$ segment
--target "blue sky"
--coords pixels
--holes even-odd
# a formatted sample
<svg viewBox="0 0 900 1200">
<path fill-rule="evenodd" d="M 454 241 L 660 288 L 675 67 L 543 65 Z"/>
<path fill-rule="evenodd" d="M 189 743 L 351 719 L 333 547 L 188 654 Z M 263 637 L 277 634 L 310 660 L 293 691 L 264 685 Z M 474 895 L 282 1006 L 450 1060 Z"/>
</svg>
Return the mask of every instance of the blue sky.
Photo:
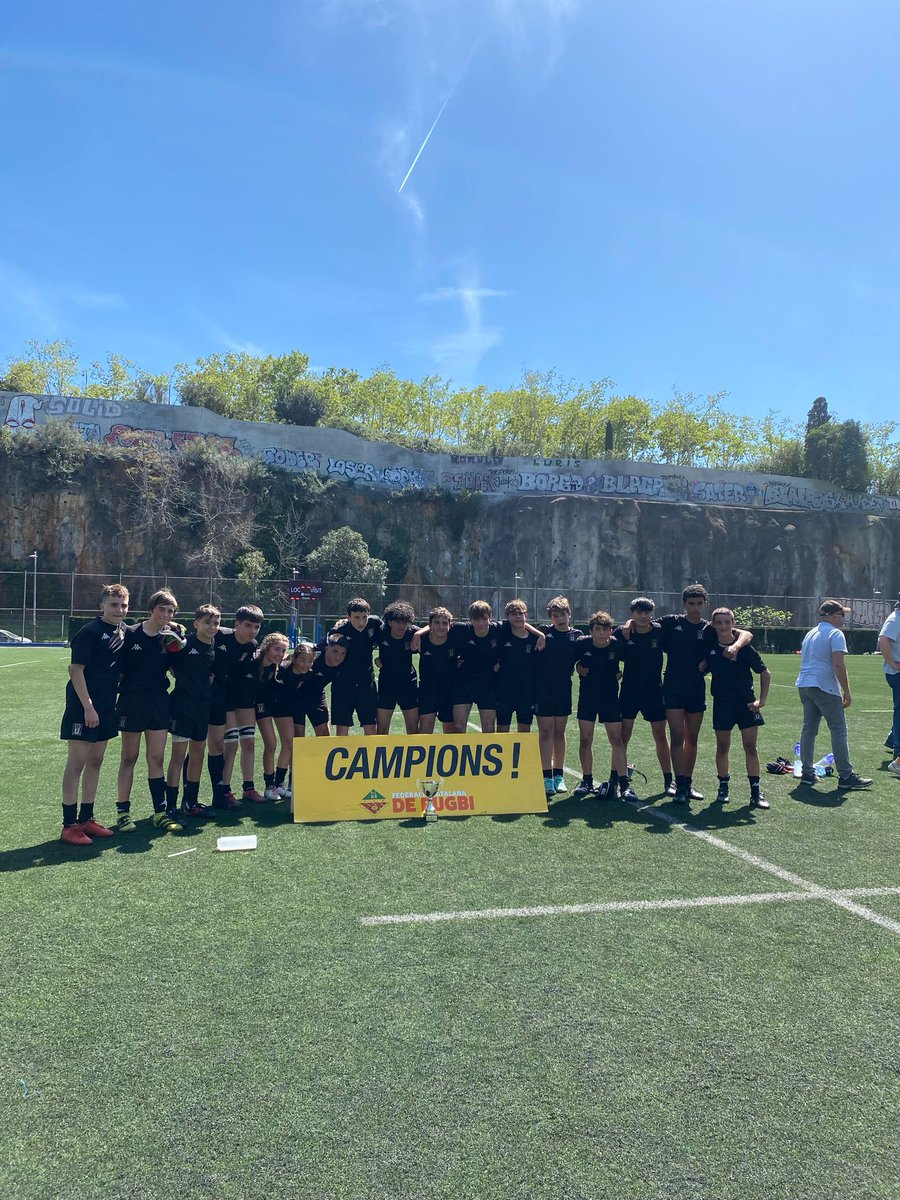
<svg viewBox="0 0 900 1200">
<path fill-rule="evenodd" d="M 26 338 L 70 337 L 85 362 L 116 349 L 152 371 L 224 349 L 308 352 L 314 369 L 343 364 L 367 373 L 385 361 L 404 377 L 438 373 L 464 384 L 514 385 L 524 366 L 582 381 L 612 376 L 619 391 L 665 400 L 673 391 L 728 392 L 730 409 L 803 418 L 814 397 L 824 393 L 840 417 L 890 418 L 900 362 L 898 130 L 897 0 L 641 0 L 265 0 L 257 7 L 225 0 L 148 5 L 36 3 L 8 7 L 0 39 L 4 184 L 0 197 L 0 359 L 21 352 Z M 401 194 L 400 185 L 444 101 L 446 108 Z"/>
</svg>

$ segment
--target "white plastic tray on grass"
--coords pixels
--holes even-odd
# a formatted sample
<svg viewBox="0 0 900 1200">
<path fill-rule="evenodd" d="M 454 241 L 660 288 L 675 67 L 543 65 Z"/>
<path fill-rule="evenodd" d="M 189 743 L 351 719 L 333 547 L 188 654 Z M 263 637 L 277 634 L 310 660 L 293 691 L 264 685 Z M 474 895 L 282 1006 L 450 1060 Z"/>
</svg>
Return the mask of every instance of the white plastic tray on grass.
<svg viewBox="0 0 900 1200">
<path fill-rule="evenodd" d="M 217 850 L 226 851 L 253 850 L 257 848 L 257 835 L 241 835 L 237 836 L 222 836 L 217 839 Z"/>
</svg>

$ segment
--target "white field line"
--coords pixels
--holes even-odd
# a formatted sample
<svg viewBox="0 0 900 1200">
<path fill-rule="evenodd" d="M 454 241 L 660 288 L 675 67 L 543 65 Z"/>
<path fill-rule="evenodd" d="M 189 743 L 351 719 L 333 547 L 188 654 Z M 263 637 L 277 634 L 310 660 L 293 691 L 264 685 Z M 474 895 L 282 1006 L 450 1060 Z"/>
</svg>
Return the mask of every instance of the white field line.
<svg viewBox="0 0 900 1200">
<path fill-rule="evenodd" d="M 191 848 L 169 854 L 167 857 L 170 858 L 188 854 L 194 852 L 198 849 L 196 846 Z"/>
<path fill-rule="evenodd" d="M 639 802 L 629 802 L 633 808 L 657 820 L 691 835 L 797 888 L 810 893 L 887 930 L 896 935 L 900 935 L 900 922 L 884 917 L 872 910 L 857 903 L 847 894 L 820 886 L 798 875 L 694 826 L 650 805 L 646 805 Z M 577 778 L 580 774 L 567 766 L 564 772 Z"/>
<path fill-rule="evenodd" d="M 360 925 L 370 926 L 526 918 L 562 915 L 578 915 L 620 912 L 637 912 L 770 903 L 775 902 L 814 901 L 823 899 L 812 891 L 770 892 L 751 894 L 648 900 L 632 900 L 568 905 L 532 906 L 421 913 L 413 913 L 367 916 L 360 918 Z M 861 895 L 900 895 L 900 887 L 881 887 L 843 890 L 837 894 L 845 897 Z"/>
<path fill-rule="evenodd" d="M 12 667 L 21 665 L 25 665 L 39 660 L 34 659 L 32 660 L 20 660 L 16 662 L 8 663 L 0 663 L 0 668 L 7 667 Z"/>
</svg>

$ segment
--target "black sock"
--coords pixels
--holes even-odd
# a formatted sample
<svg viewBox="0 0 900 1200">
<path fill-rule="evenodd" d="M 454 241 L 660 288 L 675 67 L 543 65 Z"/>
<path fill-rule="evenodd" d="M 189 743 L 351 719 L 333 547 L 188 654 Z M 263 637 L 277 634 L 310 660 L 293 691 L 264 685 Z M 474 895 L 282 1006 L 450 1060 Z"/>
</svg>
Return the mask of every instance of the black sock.
<svg viewBox="0 0 900 1200">
<path fill-rule="evenodd" d="M 209 776 L 214 792 L 221 783 L 224 769 L 224 755 L 215 755 L 209 754 L 207 757 L 207 768 Z"/>
<path fill-rule="evenodd" d="M 82 823 L 93 819 L 94 815 L 94 802 L 86 803 L 82 802 L 77 822 Z"/>
<path fill-rule="evenodd" d="M 199 789 L 200 785 L 199 781 L 185 780 L 183 792 L 184 802 L 185 807 L 189 807 L 198 803 Z"/>
<path fill-rule="evenodd" d="M 593 789 L 593 774 L 583 774 L 582 781 L 582 785 L 590 789 Z"/>
<path fill-rule="evenodd" d="M 671 785 L 673 781 L 673 777 L 672 773 L 668 772 L 663 772 L 664 786 L 667 789 Z"/>
<path fill-rule="evenodd" d="M 63 827 L 69 827 L 74 826 L 77 821 L 77 804 L 70 804 L 72 805 L 63 804 Z"/>
<path fill-rule="evenodd" d="M 179 792 L 178 786 L 174 786 L 174 787 L 167 785 L 165 790 L 166 798 L 166 806 L 169 811 L 177 808 Z"/>
<path fill-rule="evenodd" d="M 760 776 L 754 776 L 748 775 L 748 779 L 750 786 L 751 794 L 757 794 L 760 790 Z"/>
<path fill-rule="evenodd" d="M 278 767 L 275 772 L 274 782 L 276 787 L 279 787 L 283 785 L 287 776 L 288 768 L 284 768 Z"/>
<path fill-rule="evenodd" d="M 687 791 L 689 782 L 687 777 L 683 775 L 676 775 L 675 778 L 676 787 L 679 792 Z"/>
<path fill-rule="evenodd" d="M 243 791 L 244 793 L 255 790 L 255 785 L 253 780 L 244 780 L 242 784 Z"/>
<path fill-rule="evenodd" d="M 264 772 L 264 787 L 267 788 L 275 786 L 275 772 L 269 773 Z"/>
<path fill-rule="evenodd" d="M 151 796 L 154 812 L 164 812 L 166 809 L 166 789 L 165 780 L 162 776 L 157 778 L 148 778 L 148 785 Z"/>
<path fill-rule="evenodd" d="M 555 773 L 552 767 L 543 770 L 543 777 L 546 779 L 553 778 Z"/>
<path fill-rule="evenodd" d="M 118 814 L 126 814 L 130 812 L 130 800 L 126 801 L 116 801 L 116 809 Z"/>
<path fill-rule="evenodd" d="M 619 787 L 622 792 L 628 790 L 630 783 L 629 777 L 626 773 L 625 775 L 618 775 L 617 778 Z"/>
<path fill-rule="evenodd" d="M 730 773 L 725 775 L 719 775 L 718 780 L 720 784 L 727 784 L 730 780 Z"/>
</svg>

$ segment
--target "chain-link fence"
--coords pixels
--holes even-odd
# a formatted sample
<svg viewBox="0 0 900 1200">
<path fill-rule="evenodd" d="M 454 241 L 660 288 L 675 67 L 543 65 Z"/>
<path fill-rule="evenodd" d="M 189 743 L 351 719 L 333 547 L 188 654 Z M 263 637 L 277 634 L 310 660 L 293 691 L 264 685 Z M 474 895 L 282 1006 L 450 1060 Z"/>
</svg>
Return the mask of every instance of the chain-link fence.
<svg viewBox="0 0 900 1200">
<path fill-rule="evenodd" d="M 107 575 L 23 570 L 18 572 L 0 572 L 0 642 L 4 631 L 34 641 L 66 641 L 70 616 L 91 616 L 97 612 L 99 592 L 106 583 L 121 582 L 130 589 L 132 614 L 144 613 L 148 597 L 164 586 L 176 595 L 182 615 L 192 613 L 201 603 L 215 603 L 227 617 L 243 603 L 257 603 L 267 615 L 291 620 L 290 579 L 263 580 L 251 587 L 240 580 L 193 576 L 153 575 Z M 375 612 L 385 603 L 399 599 L 411 604 L 419 618 L 427 617 L 429 609 L 442 604 L 456 616 L 465 616 L 469 604 L 476 599 L 487 600 L 499 615 L 508 601 L 518 597 L 527 603 L 531 616 L 543 621 L 548 601 L 558 594 L 568 596 L 575 623 L 585 622 L 594 611 L 604 609 L 619 621 L 627 616 L 629 604 L 639 591 L 527 586 L 514 579 L 507 583 L 492 582 L 388 584 L 384 596 L 374 595 L 371 586 L 361 583 L 326 582 L 319 602 L 298 602 L 294 611 L 299 633 L 309 636 L 345 612 L 347 601 L 359 594 L 368 598 Z M 820 597 L 784 595 L 772 596 L 711 592 L 708 612 L 719 606 L 750 610 L 749 624 L 768 624 L 767 610 L 790 614 L 782 623 L 803 629 L 815 625 Z M 892 599 L 876 595 L 859 598 L 838 597 L 852 609 L 846 626 L 878 629 L 892 609 Z M 656 603 L 658 613 L 682 611 L 681 592 L 647 589 L 645 593 Z"/>
</svg>

